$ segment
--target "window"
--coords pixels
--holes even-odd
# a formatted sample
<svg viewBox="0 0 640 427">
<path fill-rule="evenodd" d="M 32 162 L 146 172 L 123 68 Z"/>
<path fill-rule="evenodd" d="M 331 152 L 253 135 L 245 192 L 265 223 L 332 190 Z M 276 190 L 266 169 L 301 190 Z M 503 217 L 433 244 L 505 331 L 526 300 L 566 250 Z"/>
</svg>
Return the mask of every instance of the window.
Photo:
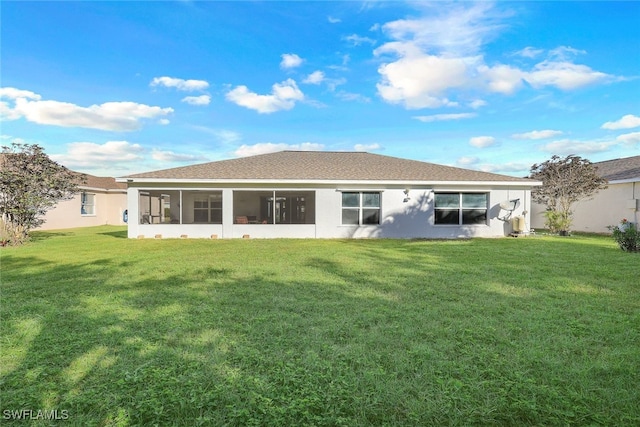
<svg viewBox="0 0 640 427">
<path fill-rule="evenodd" d="M 196 194 L 194 197 L 194 207 L 193 211 L 194 219 L 194 223 L 205 223 L 222 224 L 222 192 L 218 193 L 210 193 Z"/>
<path fill-rule="evenodd" d="M 380 212 L 381 192 L 342 192 L 342 225 L 376 225 L 380 224 Z"/>
<path fill-rule="evenodd" d="M 92 194 L 84 192 L 81 195 L 81 215 L 95 215 L 95 194 Z"/>
<path fill-rule="evenodd" d="M 487 217 L 488 193 L 435 193 L 435 219 L 434 221 L 436 225 L 462 225 L 487 224 Z"/>
</svg>

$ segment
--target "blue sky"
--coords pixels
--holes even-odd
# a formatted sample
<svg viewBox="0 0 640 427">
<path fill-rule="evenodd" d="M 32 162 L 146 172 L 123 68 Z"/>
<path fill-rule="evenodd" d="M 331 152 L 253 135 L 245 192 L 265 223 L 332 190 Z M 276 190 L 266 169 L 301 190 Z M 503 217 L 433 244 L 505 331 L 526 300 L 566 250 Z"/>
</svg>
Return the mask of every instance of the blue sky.
<svg viewBox="0 0 640 427">
<path fill-rule="evenodd" d="M 355 2 L 243 2 L 186 1 L 140 2 L 1 2 L 1 77 L 0 102 L 2 146 L 17 142 L 41 144 L 52 158 L 72 169 L 96 175 L 115 176 L 282 150 L 362 151 L 525 177 L 533 164 L 557 155 L 577 154 L 594 162 L 640 154 L 640 2 Z"/>
</svg>

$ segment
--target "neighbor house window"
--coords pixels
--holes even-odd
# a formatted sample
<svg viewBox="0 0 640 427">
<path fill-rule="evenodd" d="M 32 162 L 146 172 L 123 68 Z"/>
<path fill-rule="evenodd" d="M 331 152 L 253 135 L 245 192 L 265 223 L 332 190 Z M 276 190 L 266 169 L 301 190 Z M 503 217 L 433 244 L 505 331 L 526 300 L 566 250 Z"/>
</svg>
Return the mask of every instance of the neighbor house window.
<svg viewBox="0 0 640 427">
<path fill-rule="evenodd" d="M 83 192 L 81 194 L 81 215 L 95 215 L 95 194 Z"/>
<path fill-rule="evenodd" d="M 462 225 L 487 224 L 488 193 L 460 193 L 449 192 L 445 193 L 435 193 L 435 219 L 434 221 L 436 225 Z"/>
<path fill-rule="evenodd" d="M 342 192 L 342 225 L 376 225 L 380 224 L 380 216 L 381 196 L 381 192 Z"/>
</svg>

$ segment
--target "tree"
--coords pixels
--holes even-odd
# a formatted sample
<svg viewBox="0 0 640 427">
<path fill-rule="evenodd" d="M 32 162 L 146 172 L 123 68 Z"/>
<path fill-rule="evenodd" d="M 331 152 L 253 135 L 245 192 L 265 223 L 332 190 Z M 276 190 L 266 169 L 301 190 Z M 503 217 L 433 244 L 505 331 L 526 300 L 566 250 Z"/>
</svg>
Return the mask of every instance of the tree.
<svg viewBox="0 0 640 427">
<path fill-rule="evenodd" d="M 588 160 L 575 155 L 570 155 L 565 158 L 554 155 L 551 159 L 539 164 L 534 164 L 531 168 L 529 178 L 542 181 L 543 185 L 532 190 L 532 198 L 535 202 L 546 205 L 547 209 L 546 216 L 546 226 L 553 232 L 567 233 L 572 223 L 572 205 L 576 202 L 591 196 L 601 189 L 606 188 L 607 181 L 598 175 L 596 167 Z"/>
<path fill-rule="evenodd" d="M 44 223 L 43 215 L 60 201 L 72 198 L 78 191 L 78 185 L 84 181 L 84 176 L 72 171 L 50 159 L 44 152 L 43 148 L 36 144 L 20 144 L 14 143 L 11 147 L 3 146 L 0 156 L 0 214 L 3 222 L 2 227 L 4 231 L 13 234 L 13 241 L 18 242 L 27 237 L 30 230 Z"/>
</svg>

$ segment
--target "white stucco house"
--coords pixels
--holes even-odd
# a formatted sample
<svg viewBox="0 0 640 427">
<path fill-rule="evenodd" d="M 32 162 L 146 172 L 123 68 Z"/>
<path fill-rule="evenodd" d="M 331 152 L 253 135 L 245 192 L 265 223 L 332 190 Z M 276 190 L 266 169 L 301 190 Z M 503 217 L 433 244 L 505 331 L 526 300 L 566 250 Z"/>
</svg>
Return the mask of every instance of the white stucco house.
<svg viewBox="0 0 640 427">
<path fill-rule="evenodd" d="M 609 233 L 608 226 L 618 224 L 622 218 L 635 223 L 640 223 L 640 155 L 594 163 L 599 175 L 608 181 L 607 188 L 600 191 L 590 198 L 576 202 L 573 208 L 573 221 L 572 230 L 577 231 L 600 233 Z M 545 221 L 544 213 L 547 207 L 534 203 L 531 210 L 532 226 L 536 228 L 543 228 Z"/>
<path fill-rule="evenodd" d="M 37 230 L 47 230 L 104 225 L 123 225 L 124 212 L 127 208 L 127 189 L 126 184 L 117 182 L 113 177 L 100 177 L 84 174 L 85 182 L 79 186 L 79 193 L 71 199 L 59 202 L 55 207 L 47 212 L 44 217 L 45 221 Z"/>
<path fill-rule="evenodd" d="M 136 174 L 116 179 L 128 186 L 128 237 L 197 238 L 434 238 L 489 237 L 505 236 L 513 231 L 513 217 L 523 219 L 515 226 L 522 232 L 528 231 L 531 187 L 542 184 L 537 181 L 362 152 L 329 152 L 284 151 L 280 152 Z M 505 210 L 499 206 L 506 203 L 516 210 Z"/>
</svg>

